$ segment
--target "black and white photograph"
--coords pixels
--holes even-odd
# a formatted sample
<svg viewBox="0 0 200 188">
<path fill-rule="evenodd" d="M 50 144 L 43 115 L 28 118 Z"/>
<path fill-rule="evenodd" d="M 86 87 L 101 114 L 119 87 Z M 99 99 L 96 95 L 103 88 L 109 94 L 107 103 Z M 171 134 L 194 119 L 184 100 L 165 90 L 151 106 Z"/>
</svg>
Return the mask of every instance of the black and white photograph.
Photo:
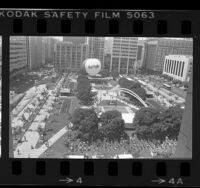
<svg viewBox="0 0 200 188">
<path fill-rule="evenodd" d="M 2 88 L 1 90 L 2 86 L 2 38 L 0 35 L 0 158 L 1 156 L 1 114 L 2 116 L 1 109 L 1 94 Z"/>
<path fill-rule="evenodd" d="M 10 108 L 9 141 L 10 147 L 9 158 L 40 158 L 109 159 L 135 159 L 139 158 L 150 159 L 154 158 L 173 159 L 177 157 L 186 158 L 185 154 L 177 155 L 186 144 L 182 140 L 180 132 L 192 131 L 192 120 L 186 117 L 191 113 L 190 101 L 192 94 L 193 40 L 193 38 L 130 37 L 118 37 L 36 36 L 10 36 Z M 192 149 L 192 143 L 188 148 Z"/>
</svg>

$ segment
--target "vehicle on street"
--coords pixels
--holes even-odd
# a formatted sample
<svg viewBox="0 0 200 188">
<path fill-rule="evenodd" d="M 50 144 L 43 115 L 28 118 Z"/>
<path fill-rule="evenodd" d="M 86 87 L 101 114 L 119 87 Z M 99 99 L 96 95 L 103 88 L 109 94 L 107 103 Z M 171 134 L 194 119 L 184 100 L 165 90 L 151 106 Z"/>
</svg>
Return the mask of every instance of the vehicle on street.
<svg viewBox="0 0 200 188">
<path fill-rule="evenodd" d="M 64 98 L 71 95 L 70 89 L 66 88 L 64 88 L 60 90 L 60 98 Z"/>
<path fill-rule="evenodd" d="M 164 82 L 163 86 L 165 89 L 170 90 L 171 90 L 171 86 L 165 83 Z"/>
</svg>

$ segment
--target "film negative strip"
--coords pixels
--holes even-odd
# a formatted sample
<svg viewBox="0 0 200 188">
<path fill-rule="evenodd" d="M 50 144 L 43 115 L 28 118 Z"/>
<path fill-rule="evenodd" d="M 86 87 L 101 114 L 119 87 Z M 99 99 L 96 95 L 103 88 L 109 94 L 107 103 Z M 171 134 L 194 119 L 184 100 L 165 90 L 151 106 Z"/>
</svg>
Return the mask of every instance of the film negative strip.
<svg viewBox="0 0 200 188">
<path fill-rule="evenodd" d="M 169 11 L 147 10 L 95 10 L 65 9 L 61 10 L 51 9 L 0 9 L 1 62 L 2 94 L 2 115 L 1 132 L 0 184 L 49 185 L 79 185 L 146 186 L 200 186 L 199 174 L 200 164 L 200 147 L 199 136 L 200 132 L 199 107 L 199 79 L 200 66 L 198 62 L 200 58 L 200 11 Z"/>
</svg>

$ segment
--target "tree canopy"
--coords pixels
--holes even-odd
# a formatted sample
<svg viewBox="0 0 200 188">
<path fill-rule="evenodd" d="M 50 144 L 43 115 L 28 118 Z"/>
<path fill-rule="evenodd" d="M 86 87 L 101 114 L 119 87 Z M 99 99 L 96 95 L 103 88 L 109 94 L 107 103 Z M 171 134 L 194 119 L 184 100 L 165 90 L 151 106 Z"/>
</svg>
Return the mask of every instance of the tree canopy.
<svg viewBox="0 0 200 188">
<path fill-rule="evenodd" d="M 114 69 L 116 70 L 114 70 L 111 72 L 111 76 L 112 76 L 114 80 L 119 76 L 119 74 L 118 70 Z"/>
<path fill-rule="evenodd" d="M 127 136 L 125 132 L 125 123 L 120 112 L 116 110 L 111 110 L 113 111 L 108 111 L 102 114 L 100 118 L 100 123 L 101 121 L 102 126 L 100 130 L 100 131 L 102 138 L 107 138 L 109 140 L 117 140 L 119 141 L 123 136 L 123 138 L 127 137 Z"/>
<path fill-rule="evenodd" d="M 79 138 L 86 141 L 90 141 L 94 140 L 98 130 L 98 123 L 99 121 L 97 116 L 94 110 L 90 109 L 84 109 L 78 108 L 77 110 L 76 108 L 72 116 L 71 121 L 73 125 L 72 129 L 78 132 L 79 132 L 78 138 Z"/>
<path fill-rule="evenodd" d="M 182 118 L 183 113 L 183 109 L 181 109 L 178 105 L 174 107 L 170 107 L 170 108 L 161 112 L 160 112 L 154 109 L 149 108 L 143 108 L 140 110 L 136 112 L 135 117 L 133 122 L 133 126 L 135 127 L 138 138 L 149 140 L 156 139 L 162 141 L 166 138 L 166 136 L 171 139 L 177 139 L 180 129 Z"/>
<path fill-rule="evenodd" d="M 90 82 L 87 76 L 83 75 L 79 75 L 77 81 L 78 81 L 77 86 L 77 94 L 76 96 L 83 104 L 88 105 L 92 104 L 93 103 L 95 94 L 91 92 L 91 87 Z"/>
<path fill-rule="evenodd" d="M 136 111 L 134 119 L 134 126 L 147 126 L 147 127 L 152 125 L 154 123 L 158 121 L 158 119 L 159 111 L 153 108 L 149 107 L 144 107 L 140 109 L 141 110 Z"/>
<path fill-rule="evenodd" d="M 118 117 L 118 118 L 122 118 L 122 116 L 120 112 L 116 110 L 111 110 L 113 111 L 108 111 L 104 113 L 101 114 L 100 119 L 100 120 L 102 124 L 102 126 L 106 125 L 112 120 Z"/>
<path fill-rule="evenodd" d="M 120 78 L 119 83 L 119 84 L 121 88 L 125 88 L 130 90 L 137 94 L 139 96 L 144 100 L 146 100 L 146 90 L 143 88 L 142 88 L 140 83 L 138 82 L 132 81 L 125 78 Z M 139 100 L 137 103 L 136 101 L 138 100 L 134 98 L 136 97 L 132 97 L 132 96 L 127 94 L 126 96 L 128 96 L 131 100 L 136 102 L 136 103 L 140 104 Z"/>
</svg>

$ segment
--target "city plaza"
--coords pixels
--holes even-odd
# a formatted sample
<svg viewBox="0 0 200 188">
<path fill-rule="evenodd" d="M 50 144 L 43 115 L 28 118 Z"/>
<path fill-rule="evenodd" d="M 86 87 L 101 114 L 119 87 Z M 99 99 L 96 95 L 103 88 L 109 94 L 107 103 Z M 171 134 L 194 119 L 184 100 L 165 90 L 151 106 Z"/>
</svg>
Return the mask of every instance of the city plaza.
<svg viewBox="0 0 200 188">
<path fill-rule="evenodd" d="M 75 96 L 68 96 L 64 97 L 57 94 L 62 90 L 65 85 L 69 86 L 68 82 L 72 83 L 76 83 L 76 77 L 65 74 L 65 75 L 58 79 L 54 87 L 47 89 L 46 84 L 35 86 L 29 89 L 26 93 L 23 99 L 12 111 L 11 116 L 13 140 L 13 154 L 15 158 L 47 158 L 45 157 L 54 158 L 61 158 L 65 156 L 65 151 L 62 140 L 67 132 L 69 127 L 73 126 L 67 119 L 65 113 L 68 111 L 73 112 L 77 108 L 89 108 L 94 107 L 96 111 L 100 114 L 106 111 L 117 110 L 121 112 L 125 124 L 128 125 L 132 123 L 134 118 L 135 112 L 141 108 L 124 100 L 118 85 L 112 81 L 102 85 L 92 83 L 92 91 L 97 93 L 97 99 L 94 104 L 90 107 L 78 104 L 77 100 Z M 42 136 L 39 129 L 44 129 L 48 130 L 49 122 L 50 121 L 54 127 L 59 126 L 48 136 L 48 140 L 42 140 Z M 130 154 L 120 154 L 120 158 L 132 158 Z M 80 155 L 68 155 L 67 158 L 84 158 Z M 56 121 L 60 121 L 60 125 L 58 126 L 59 122 L 55 124 Z M 58 102 L 60 103 L 58 108 L 56 107 Z M 14 140 L 16 134 L 20 134 Z M 58 116 L 63 116 L 59 120 Z M 53 115 L 53 119 L 49 117 Z"/>
<path fill-rule="evenodd" d="M 165 110 L 178 104 L 185 108 L 186 91 L 173 85 L 169 80 L 165 80 L 160 76 L 139 74 L 135 71 L 143 67 L 147 70 L 152 70 L 161 72 L 173 78 L 177 78 L 182 81 L 187 81 L 190 77 L 192 64 L 185 55 L 192 55 L 192 41 L 160 39 L 139 40 L 135 37 L 63 37 L 63 41 L 58 40 L 54 37 L 11 37 L 11 54 L 10 79 L 14 80 L 14 77 L 28 71 L 29 73 L 25 76 L 24 84 L 22 83 L 13 88 L 19 93 L 14 101 L 20 101 L 17 106 L 13 105 L 11 115 L 11 124 L 10 141 L 11 147 L 10 156 L 18 158 L 63 158 L 83 158 L 84 156 L 71 155 L 66 155 L 66 149 L 63 143 L 66 136 L 73 124 L 69 120 L 68 114 L 73 114 L 76 108 L 89 109 L 94 109 L 99 117 L 104 112 L 115 110 L 119 111 L 126 126 L 132 125 L 136 112 L 143 107 L 150 107 L 156 109 Z M 117 70 L 119 74 L 119 78 L 125 78 L 131 81 L 140 83 L 141 87 L 145 90 L 148 96 L 144 102 L 137 94 L 119 86 L 118 80 L 113 79 L 111 75 L 97 78 L 101 80 L 108 79 L 106 84 L 100 84 L 92 83 L 92 92 L 96 92 L 96 101 L 90 106 L 86 106 L 80 103 L 75 94 L 70 95 L 66 94 L 77 85 L 78 70 L 82 67 L 83 61 L 87 58 L 96 58 L 103 62 L 103 71 L 111 72 Z M 46 65 L 51 65 L 52 70 L 46 75 L 40 72 L 36 73 L 30 70 L 37 70 Z M 134 105 L 123 93 L 127 93 L 140 102 L 140 106 Z M 20 57 L 21 67 L 16 68 L 17 59 L 15 58 L 16 54 L 16 50 Z M 177 56 L 165 56 L 161 53 L 162 47 L 166 54 L 175 53 L 181 54 Z M 31 57 L 29 53 L 38 48 L 37 53 Z M 176 74 L 176 70 L 182 69 L 185 74 Z M 31 78 L 31 74 L 38 74 L 39 78 Z M 158 49 L 157 51 L 146 54 L 146 51 L 151 52 L 151 49 Z M 168 52 L 168 45 L 172 47 L 172 51 Z M 171 89 L 164 88 L 168 83 Z M 125 154 L 131 156 L 126 152 L 122 152 L 118 155 Z M 30 50 L 26 51 L 28 42 Z M 151 151 L 148 157 L 154 156 Z M 23 47 L 25 51 L 18 50 Z M 179 46 L 185 46 L 184 50 Z M 45 58 L 43 53 L 45 50 Z M 178 65 L 179 69 L 175 69 Z"/>
<path fill-rule="evenodd" d="M 34 87 L 27 91 L 25 96 L 23 100 L 19 103 L 15 109 L 13 109 L 11 116 L 13 135 L 17 132 L 17 129 L 22 128 L 23 135 L 21 139 L 22 139 L 22 143 L 13 142 L 14 146 L 14 157 L 18 158 L 37 158 L 41 156 L 50 147 L 67 132 L 66 124 L 48 140 L 49 145 L 47 146 L 47 142 L 42 145 L 38 148 L 34 149 L 40 140 L 40 136 L 38 132 L 38 127 L 45 128 L 45 118 L 48 118 L 50 115 L 50 113 L 53 109 L 53 105 L 57 99 L 56 95 L 56 91 L 60 90 L 63 83 L 64 77 L 62 77 L 57 84 L 54 90 L 47 90 L 45 84 Z M 98 99 L 94 106 L 99 109 L 103 112 L 114 109 L 120 111 L 122 114 L 122 116 L 126 123 L 131 123 L 134 117 L 133 106 L 126 104 L 120 99 L 116 98 L 116 92 L 112 91 L 108 92 L 104 90 L 98 90 Z M 111 101 L 109 100 L 114 100 L 118 101 L 118 104 L 113 106 L 106 104 L 106 101 Z M 28 126 L 24 125 L 23 118 L 24 118 L 31 122 L 27 122 Z M 40 103 L 39 100 L 44 100 L 43 104 L 39 107 Z M 42 92 L 47 92 L 47 96 L 45 98 Z M 62 113 L 62 105 L 59 113 Z M 139 109 L 135 105 L 135 110 Z M 27 109 L 31 109 L 31 113 L 27 110 Z M 35 116 L 30 121 L 31 116 Z M 65 100 L 62 100 L 64 104 Z"/>
</svg>

